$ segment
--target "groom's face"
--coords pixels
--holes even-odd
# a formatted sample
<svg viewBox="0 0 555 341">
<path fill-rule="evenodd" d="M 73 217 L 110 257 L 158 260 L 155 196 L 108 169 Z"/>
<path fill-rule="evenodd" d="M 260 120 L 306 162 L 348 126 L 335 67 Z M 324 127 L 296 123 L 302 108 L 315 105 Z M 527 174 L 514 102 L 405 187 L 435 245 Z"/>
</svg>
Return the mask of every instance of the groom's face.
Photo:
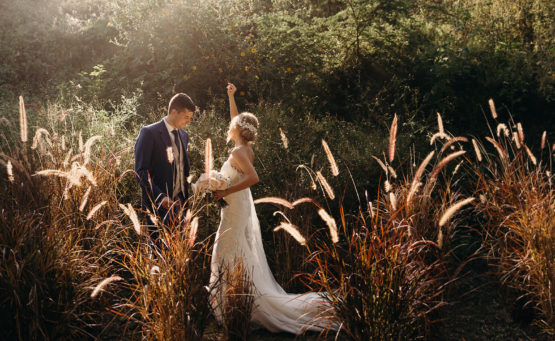
<svg viewBox="0 0 555 341">
<path fill-rule="evenodd" d="M 192 111 L 188 109 L 185 109 L 177 113 L 177 110 L 175 110 L 175 122 L 176 128 L 183 129 L 184 129 L 186 125 L 190 124 L 191 119 L 193 115 L 193 111 Z"/>
</svg>

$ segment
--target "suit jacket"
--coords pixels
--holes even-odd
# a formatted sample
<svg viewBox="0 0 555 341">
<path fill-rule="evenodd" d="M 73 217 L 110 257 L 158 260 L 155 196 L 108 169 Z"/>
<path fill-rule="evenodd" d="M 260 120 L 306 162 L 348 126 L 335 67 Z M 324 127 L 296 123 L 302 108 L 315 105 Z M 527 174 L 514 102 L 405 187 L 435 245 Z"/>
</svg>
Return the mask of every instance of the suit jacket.
<svg viewBox="0 0 555 341">
<path fill-rule="evenodd" d="M 158 208 L 162 199 L 167 196 L 171 198 L 173 191 L 173 175 L 174 163 L 177 159 L 170 163 L 167 150 L 172 147 L 170 136 L 167 128 L 163 120 L 142 128 L 136 141 L 134 152 L 135 158 L 135 169 L 142 191 L 141 208 L 151 210 L 154 203 Z M 187 132 L 181 129 L 177 129 L 181 137 L 182 147 L 184 154 L 184 180 L 189 176 L 190 165 L 188 154 L 188 146 L 189 140 Z M 185 185 L 184 199 L 188 199 L 187 186 Z M 163 209 L 158 214 L 165 213 Z"/>
</svg>

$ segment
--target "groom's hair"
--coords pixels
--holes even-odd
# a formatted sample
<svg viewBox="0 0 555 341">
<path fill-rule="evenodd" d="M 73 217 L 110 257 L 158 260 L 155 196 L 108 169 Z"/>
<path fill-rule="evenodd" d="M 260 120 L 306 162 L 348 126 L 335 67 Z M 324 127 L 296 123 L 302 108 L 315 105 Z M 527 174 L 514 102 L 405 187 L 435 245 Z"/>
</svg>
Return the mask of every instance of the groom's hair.
<svg viewBox="0 0 555 341">
<path fill-rule="evenodd" d="M 168 107 L 168 115 L 174 109 L 176 109 L 178 113 L 179 112 L 183 111 L 185 108 L 194 112 L 196 110 L 196 106 L 194 104 L 192 100 L 187 94 L 183 93 L 179 93 L 175 95 L 174 95 L 170 101 Z"/>
</svg>

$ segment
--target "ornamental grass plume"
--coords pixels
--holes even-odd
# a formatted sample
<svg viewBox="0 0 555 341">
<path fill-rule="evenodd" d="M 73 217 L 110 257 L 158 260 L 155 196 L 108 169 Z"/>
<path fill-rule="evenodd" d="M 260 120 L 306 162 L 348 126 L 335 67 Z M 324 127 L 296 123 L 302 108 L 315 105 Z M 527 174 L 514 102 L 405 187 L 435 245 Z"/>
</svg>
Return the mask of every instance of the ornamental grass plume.
<svg viewBox="0 0 555 341">
<path fill-rule="evenodd" d="M 482 155 L 480 149 L 476 140 L 474 139 L 472 139 L 472 142 L 476 156 L 479 162 L 483 161 L 482 160 Z"/>
<path fill-rule="evenodd" d="M 384 183 L 384 191 L 385 189 L 386 193 L 389 193 L 390 192 L 392 188 L 390 182 L 387 180 L 385 180 Z"/>
<path fill-rule="evenodd" d="M 285 134 L 281 128 L 279 128 L 280 134 L 280 135 L 284 149 L 288 149 L 288 144 L 289 144 L 287 136 Z"/>
<path fill-rule="evenodd" d="M 317 178 L 318 180 L 324 189 L 330 199 L 333 200 L 335 199 L 335 195 L 333 190 L 325 178 L 321 173 L 322 172 L 318 171 L 316 172 Z"/>
<path fill-rule="evenodd" d="M 101 136 L 92 136 L 86 141 L 84 145 L 84 149 L 83 153 L 84 159 L 83 164 L 86 165 L 90 162 L 91 148 L 94 142 L 101 139 Z"/>
<path fill-rule="evenodd" d="M 54 176 L 65 178 L 68 180 L 68 187 L 76 186 L 80 186 L 81 184 L 81 174 L 79 174 L 75 172 L 67 172 L 62 170 L 54 169 L 48 169 L 44 170 L 41 170 L 32 175 Z"/>
<path fill-rule="evenodd" d="M 297 206 L 303 203 L 312 203 L 316 205 L 317 205 L 315 201 L 311 198 L 305 197 L 306 198 L 302 198 L 295 200 L 292 204 L 293 207 Z"/>
<path fill-rule="evenodd" d="M 88 201 L 89 195 L 91 191 L 92 186 L 89 186 L 86 191 L 82 198 L 81 203 L 79 207 L 79 211 L 82 212 L 84 209 Z"/>
<path fill-rule="evenodd" d="M 84 150 L 84 146 L 82 133 L 81 129 L 78 134 L 78 149 L 81 154 Z"/>
<path fill-rule="evenodd" d="M 333 155 L 328 145 L 324 139 L 322 139 L 322 145 L 323 147 L 329 163 L 330 165 L 331 171 L 333 176 L 338 176 L 339 174 L 339 169 L 336 163 Z"/>
<path fill-rule="evenodd" d="M 13 166 L 11 162 L 11 160 L 8 160 L 6 164 L 6 169 L 8 177 L 8 181 L 13 183 L 15 180 L 14 174 L 13 171 Z"/>
<path fill-rule="evenodd" d="M 119 206 L 122 210 L 130 219 L 132 221 L 133 227 L 135 231 L 138 235 L 141 235 L 141 226 L 136 212 L 130 203 L 126 203 L 128 204 L 126 206 L 121 204 L 119 204 Z"/>
<path fill-rule="evenodd" d="M 199 223 L 199 219 L 198 216 L 195 216 L 190 223 L 190 227 L 188 237 L 189 247 L 193 247 L 195 243 L 197 236 Z"/>
<path fill-rule="evenodd" d="M 524 143 L 525 136 L 524 133 L 521 122 L 517 123 L 517 128 L 518 136 L 520 140 L 521 143 Z"/>
<path fill-rule="evenodd" d="M 462 150 L 460 151 L 454 152 L 448 155 L 441 160 L 433 169 L 430 176 L 428 181 L 430 182 L 434 182 L 442 168 L 444 167 L 450 162 L 454 159 L 466 153 L 466 151 Z"/>
<path fill-rule="evenodd" d="M 373 158 L 377 161 L 380 166 L 384 171 L 386 174 L 387 176 L 388 172 L 388 169 L 384 163 L 378 158 L 372 155 L 372 159 Z"/>
<path fill-rule="evenodd" d="M 397 199 L 395 193 L 391 192 L 389 194 L 389 198 L 391 206 L 394 212 L 395 211 L 397 210 Z"/>
<path fill-rule="evenodd" d="M 397 121 L 397 116 L 395 113 L 394 117 L 390 130 L 389 143 L 388 154 L 389 158 L 389 162 L 393 162 L 395 154 L 395 147 L 397 135 L 397 131 L 398 125 Z"/>
<path fill-rule="evenodd" d="M 117 275 L 114 275 L 105 279 L 96 286 L 91 294 L 91 298 L 95 298 L 101 291 L 103 291 L 106 286 L 111 283 L 116 281 L 120 281 L 124 279 Z"/>
<path fill-rule="evenodd" d="M 207 178 L 211 177 L 210 176 L 210 171 L 212 170 L 213 166 L 212 144 L 210 138 L 207 138 L 205 146 L 205 173 Z"/>
<path fill-rule="evenodd" d="M 433 134 L 430 140 L 430 145 L 434 145 L 433 144 L 436 139 L 442 139 L 449 140 L 452 138 L 447 134 L 442 132 L 438 132 L 438 133 Z"/>
<path fill-rule="evenodd" d="M 334 218 L 330 215 L 323 209 L 321 209 L 317 212 L 327 225 L 328 226 L 331 237 L 333 243 L 337 243 L 339 240 L 338 232 L 337 230 L 337 226 Z"/>
<path fill-rule="evenodd" d="M 513 136 L 513 140 L 515 143 L 515 147 L 516 145 L 517 149 L 521 149 L 521 140 L 518 134 L 519 133 L 515 131 L 512 135 Z"/>
<path fill-rule="evenodd" d="M 86 218 L 88 220 L 90 220 L 98 210 L 102 208 L 106 203 L 107 205 L 107 201 L 103 201 L 93 207 L 89 212 Z"/>
<path fill-rule="evenodd" d="M 413 178 L 406 200 L 406 204 L 408 207 L 412 199 L 418 188 L 421 184 L 420 180 L 423 174 L 426 167 L 431 160 L 435 153 L 435 151 L 431 151 L 427 156 L 422 162 L 418 168 Z"/>
<path fill-rule="evenodd" d="M 396 169 L 394 169 L 390 166 L 388 164 L 388 168 L 387 166 L 390 175 L 395 179 L 397 178 L 397 174 L 395 170 Z"/>
<path fill-rule="evenodd" d="M 282 222 L 276 227 L 275 227 L 273 231 L 275 232 L 280 230 L 284 230 L 285 231 L 289 234 L 301 245 L 306 246 L 306 240 L 301 234 L 296 226 L 290 223 Z"/>
<path fill-rule="evenodd" d="M 68 109 L 64 111 L 60 114 L 59 120 L 61 121 L 64 121 L 66 117 L 73 109 Z"/>
<path fill-rule="evenodd" d="M 442 227 L 446 224 L 453 215 L 462 207 L 470 203 L 476 199 L 472 197 L 469 198 L 462 200 L 461 200 L 449 207 L 441 217 L 439 221 L 439 226 Z"/>
<path fill-rule="evenodd" d="M 501 133 L 502 134 L 506 137 L 509 137 L 510 133 L 508 128 L 507 128 L 506 124 L 502 123 L 499 123 L 496 130 L 497 137 L 501 137 Z"/>
<path fill-rule="evenodd" d="M 490 142 L 495 148 L 497 150 L 498 154 L 502 160 L 507 160 L 508 156 L 506 152 L 500 144 L 496 141 L 488 136 L 485 136 L 486 140 Z"/>
<path fill-rule="evenodd" d="M 526 152 L 532 162 L 536 167 L 537 164 L 537 160 L 535 156 L 533 154 L 529 148 L 525 143 L 524 145 L 523 145 Z"/>
<path fill-rule="evenodd" d="M 31 148 L 32 149 L 36 149 L 39 145 L 41 136 L 44 135 L 47 137 L 49 136 L 49 132 L 45 129 L 43 128 L 39 128 L 35 133 L 34 137 L 33 138 L 33 142 Z"/>
<path fill-rule="evenodd" d="M 21 141 L 23 142 L 27 142 L 28 140 L 28 134 L 27 130 L 28 128 L 27 119 L 24 101 L 22 96 L 19 96 L 19 104 L 20 124 L 20 131 Z"/>
<path fill-rule="evenodd" d="M 254 204 L 267 203 L 271 203 L 279 205 L 292 209 L 294 208 L 294 205 L 288 201 L 282 198 L 276 197 L 263 197 L 265 198 L 261 198 L 254 200 Z"/>
<path fill-rule="evenodd" d="M 444 152 L 444 151 L 455 143 L 458 142 L 468 142 L 468 140 L 466 137 L 458 136 L 460 137 L 455 137 L 451 138 L 448 142 L 444 144 L 440 150 L 440 154 Z"/>
<path fill-rule="evenodd" d="M 490 98 L 488 101 L 488 102 L 492 116 L 495 119 L 499 118 L 498 117 L 498 116 L 493 99 Z"/>
<path fill-rule="evenodd" d="M 444 134 L 445 134 L 444 128 L 441 116 L 439 112 L 437 112 L 438 131 L 439 133 Z"/>
<path fill-rule="evenodd" d="M 546 131 L 544 131 L 542 135 L 541 142 L 541 150 L 543 150 L 545 148 L 546 144 Z"/>
</svg>

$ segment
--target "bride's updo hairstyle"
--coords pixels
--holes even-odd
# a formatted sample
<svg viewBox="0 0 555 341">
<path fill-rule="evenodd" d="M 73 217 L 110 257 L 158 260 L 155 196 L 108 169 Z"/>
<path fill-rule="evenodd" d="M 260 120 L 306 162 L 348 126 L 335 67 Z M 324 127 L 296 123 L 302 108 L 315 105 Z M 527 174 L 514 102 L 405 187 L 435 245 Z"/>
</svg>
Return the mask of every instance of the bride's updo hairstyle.
<svg viewBox="0 0 555 341">
<path fill-rule="evenodd" d="M 230 132 L 236 128 L 238 129 L 239 136 L 247 143 L 254 143 L 257 137 L 258 120 L 254 114 L 248 112 L 244 112 L 234 117 L 231 121 L 228 132 L 228 141 L 231 139 Z"/>
</svg>

